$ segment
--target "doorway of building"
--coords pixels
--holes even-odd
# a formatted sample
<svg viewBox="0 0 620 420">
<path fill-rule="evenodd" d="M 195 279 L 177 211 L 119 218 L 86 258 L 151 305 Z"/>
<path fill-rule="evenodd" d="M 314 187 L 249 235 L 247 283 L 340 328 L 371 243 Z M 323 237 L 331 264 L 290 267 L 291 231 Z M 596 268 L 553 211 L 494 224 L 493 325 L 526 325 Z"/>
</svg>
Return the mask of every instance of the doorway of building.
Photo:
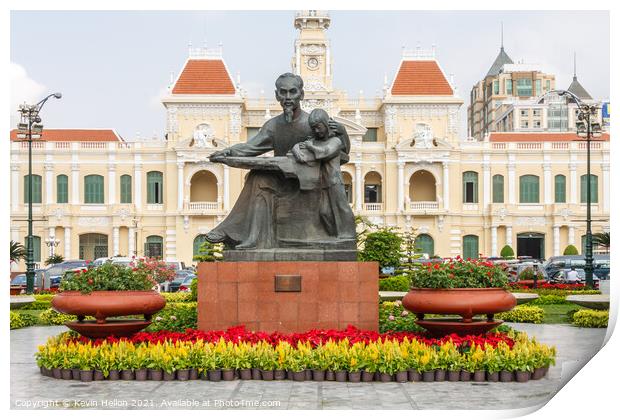
<svg viewBox="0 0 620 420">
<path fill-rule="evenodd" d="M 92 233 L 79 235 L 79 258 L 83 260 L 94 260 L 98 258 L 108 257 L 108 236 L 104 234 Z"/>
<path fill-rule="evenodd" d="M 524 233 L 517 234 L 517 256 L 529 256 L 533 258 L 541 260 L 544 259 L 544 234 L 533 232 L 528 232 Z"/>
</svg>

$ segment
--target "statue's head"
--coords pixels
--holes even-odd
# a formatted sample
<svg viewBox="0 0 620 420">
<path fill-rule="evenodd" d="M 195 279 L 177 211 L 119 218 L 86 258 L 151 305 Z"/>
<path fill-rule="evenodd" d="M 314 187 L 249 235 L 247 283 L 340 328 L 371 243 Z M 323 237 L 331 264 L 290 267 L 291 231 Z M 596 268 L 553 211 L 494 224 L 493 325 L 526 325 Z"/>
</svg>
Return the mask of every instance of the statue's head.
<svg viewBox="0 0 620 420">
<path fill-rule="evenodd" d="M 319 108 L 315 108 L 310 114 L 308 118 L 308 122 L 310 126 L 315 138 L 320 139 L 325 139 L 330 136 L 329 121 L 329 116 L 325 110 Z"/>
<path fill-rule="evenodd" d="M 289 123 L 293 118 L 293 113 L 300 108 L 300 101 L 304 98 L 303 81 L 300 76 L 289 73 L 284 73 L 278 77 L 275 83 L 275 94 L 276 98 L 281 105 L 283 109 L 285 117 Z"/>
</svg>

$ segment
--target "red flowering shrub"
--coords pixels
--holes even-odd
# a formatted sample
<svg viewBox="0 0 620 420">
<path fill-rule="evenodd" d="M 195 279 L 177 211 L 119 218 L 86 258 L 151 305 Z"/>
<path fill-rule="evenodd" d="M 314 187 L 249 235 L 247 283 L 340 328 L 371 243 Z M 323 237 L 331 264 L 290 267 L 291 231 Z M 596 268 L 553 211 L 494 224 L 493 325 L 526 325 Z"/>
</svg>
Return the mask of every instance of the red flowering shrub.
<svg viewBox="0 0 620 420">
<path fill-rule="evenodd" d="M 501 265 L 495 265 L 491 262 L 485 261 L 481 259 L 473 260 L 472 259 L 462 260 L 459 255 L 456 259 L 450 259 L 446 262 L 440 263 L 425 263 L 420 266 L 410 274 L 412 287 L 425 288 L 468 288 L 507 287 L 508 281 L 507 276 Z"/>
<path fill-rule="evenodd" d="M 490 333 L 479 335 L 459 336 L 455 334 L 449 335 L 439 339 L 429 337 L 423 333 L 399 332 L 390 332 L 382 334 L 372 331 L 361 330 L 349 325 L 345 330 L 312 330 L 302 333 L 293 333 L 287 334 L 276 332 L 272 333 L 248 331 L 244 326 L 236 326 L 226 330 L 212 331 L 187 330 L 183 332 L 160 331 L 156 332 L 139 332 L 128 338 L 109 337 L 105 339 L 108 343 L 126 340 L 136 343 L 146 342 L 151 343 L 185 341 L 193 342 L 200 340 L 207 342 L 216 342 L 221 338 L 234 343 L 243 342 L 253 343 L 265 341 L 275 346 L 280 342 L 285 341 L 295 346 L 299 342 L 308 342 L 314 347 L 329 340 L 338 342 L 347 339 L 351 345 L 357 342 L 369 343 L 389 339 L 396 339 L 401 341 L 406 337 L 410 340 L 415 340 L 430 345 L 439 345 L 447 341 L 452 341 L 457 347 L 465 349 L 474 345 L 495 347 L 501 342 L 505 342 L 511 349 L 515 341 L 504 333 Z M 79 337 L 74 340 L 83 343 L 91 342 L 98 345 L 104 341 L 103 339 L 92 340 L 85 337 Z"/>
</svg>

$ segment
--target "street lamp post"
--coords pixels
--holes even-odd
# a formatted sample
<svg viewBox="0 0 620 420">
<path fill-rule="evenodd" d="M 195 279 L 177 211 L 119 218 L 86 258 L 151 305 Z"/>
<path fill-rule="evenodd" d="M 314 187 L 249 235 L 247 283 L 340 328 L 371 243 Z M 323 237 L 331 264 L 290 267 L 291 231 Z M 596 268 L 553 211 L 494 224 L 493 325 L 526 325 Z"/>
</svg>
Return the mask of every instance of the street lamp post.
<svg viewBox="0 0 620 420">
<path fill-rule="evenodd" d="M 46 238 L 45 243 L 50 249 L 50 257 L 53 257 L 55 254 L 55 249 L 60 243 L 60 241 L 53 236 L 49 236 L 51 237 Z"/>
<path fill-rule="evenodd" d="M 576 127 L 577 135 L 586 139 L 587 161 L 586 210 L 586 233 L 585 256 L 585 265 L 584 269 L 586 278 L 586 285 L 591 288 L 594 288 L 593 273 L 593 257 L 592 236 L 591 223 L 592 225 L 591 208 L 591 141 L 593 137 L 599 137 L 601 134 L 601 127 L 600 123 L 594 119 L 598 113 L 599 106 L 592 104 L 587 104 L 581 101 L 576 95 L 569 91 L 561 90 L 549 91 L 548 94 L 554 93 L 560 96 L 568 96 L 574 100 L 579 110 L 577 118 Z"/>
<path fill-rule="evenodd" d="M 34 269 L 34 251 L 32 225 L 33 225 L 32 204 L 33 187 L 32 178 L 32 147 L 33 135 L 37 140 L 42 135 L 43 127 L 39 113 L 45 103 L 52 97 L 59 99 L 62 97 L 61 93 L 54 93 L 47 96 L 36 104 L 32 105 L 23 104 L 18 108 L 21 115 L 21 121 L 18 125 L 18 132 L 17 137 L 20 139 L 27 139 L 28 143 L 28 166 L 29 170 L 28 175 L 28 230 L 26 256 L 26 292 L 31 295 L 34 290 L 34 278 L 35 274 Z"/>
</svg>

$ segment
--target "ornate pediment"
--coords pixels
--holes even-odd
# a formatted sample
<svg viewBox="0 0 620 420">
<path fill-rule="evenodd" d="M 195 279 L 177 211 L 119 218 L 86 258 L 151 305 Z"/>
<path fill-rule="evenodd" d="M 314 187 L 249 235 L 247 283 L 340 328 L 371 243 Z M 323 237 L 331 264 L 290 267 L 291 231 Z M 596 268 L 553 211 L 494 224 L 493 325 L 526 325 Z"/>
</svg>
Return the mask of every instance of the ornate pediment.
<svg viewBox="0 0 620 420">
<path fill-rule="evenodd" d="M 394 148 L 399 151 L 428 150 L 430 151 L 437 150 L 445 151 L 453 148 L 446 138 L 442 138 L 434 137 L 426 131 L 416 132 L 413 136 L 399 142 Z"/>
<path fill-rule="evenodd" d="M 346 129 L 349 136 L 362 136 L 366 134 L 367 128 L 362 125 L 355 122 L 349 119 L 338 116 L 331 116 L 335 121 L 343 125 Z"/>
</svg>

